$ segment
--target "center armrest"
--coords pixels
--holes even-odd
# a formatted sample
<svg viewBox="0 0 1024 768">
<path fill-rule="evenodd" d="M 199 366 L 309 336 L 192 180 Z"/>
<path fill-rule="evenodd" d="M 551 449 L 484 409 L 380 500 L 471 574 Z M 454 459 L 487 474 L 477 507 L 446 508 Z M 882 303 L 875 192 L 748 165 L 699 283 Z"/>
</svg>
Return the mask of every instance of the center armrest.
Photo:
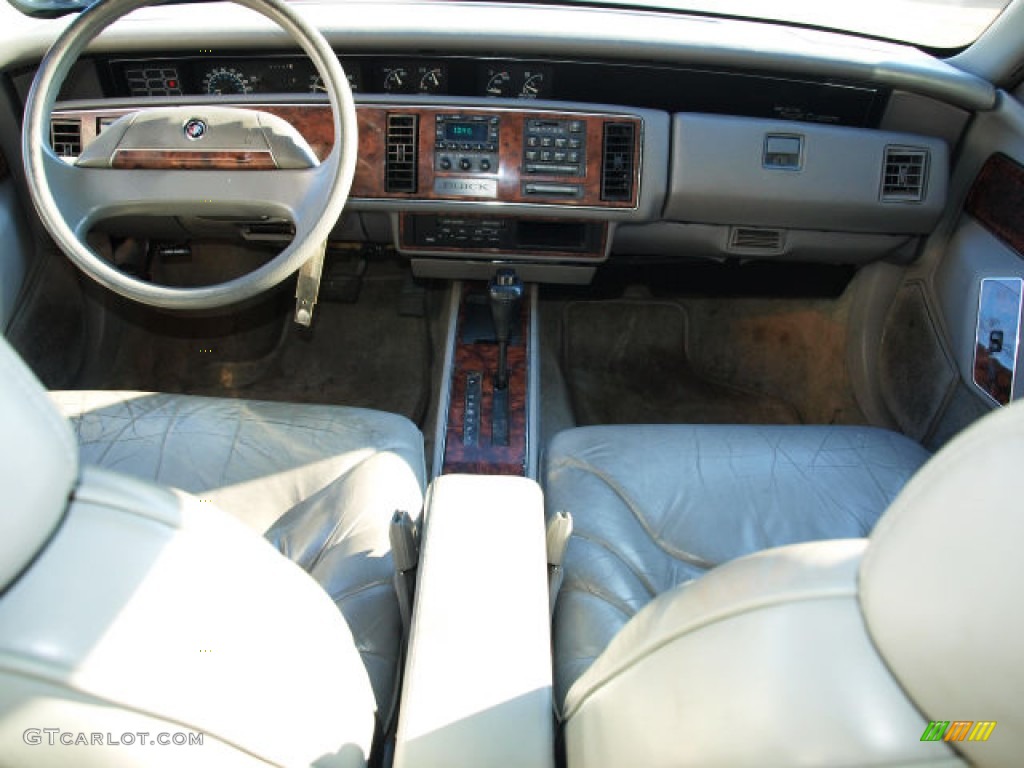
<svg viewBox="0 0 1024 768">
<path fill-rule="evenodd" d="M 396 746 L 395 767 L 508 765 L 545 767 L 553 765 L 553 724 L 550 637 L 543 496 L 535 481 L 519 477 L 448 475 L 435 479 L 428 492 L 425 529 Z"/>
</svg>

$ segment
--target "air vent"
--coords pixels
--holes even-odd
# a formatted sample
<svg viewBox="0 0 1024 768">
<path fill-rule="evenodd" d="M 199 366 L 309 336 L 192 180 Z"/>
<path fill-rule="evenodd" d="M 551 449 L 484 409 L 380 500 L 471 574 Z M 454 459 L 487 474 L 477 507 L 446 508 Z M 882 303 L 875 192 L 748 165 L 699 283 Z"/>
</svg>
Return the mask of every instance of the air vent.
<svg viewBox="0 0 1024 768">
<path fill-rule="evenodd" d="M 605 201 L 632 201 L 633 191 L 633 165 L 635 134 L 635 126 L 631 123 L 609 123 L 604 124 L 601 199 Z"/>
<path fill-rule="evenodd" d="M 385 176 L 385 188 L 387 192 L 413 193 L 417 191 L 417 115 L 389 114 L 387 118 Z"/>
<path fill-rule="evenodd" d="M 62 158 L 76 158 L 82 152 L 81 125 L 78 119 L 59 118 L 51 120 L 51 144 L 55 153 Z"/>
<path fill-rule="evenodd" d="M 778 254 L 782 252 L 784 243 L 783 232 L 780 230 L 743 227 L 735 227 L 730 230 L 729 245 L 729 251 L 750 253 L 755 252 L 766 254 Z"/>
<path fill-rule="evenodd" d="M 881 200 L 888 202 L 920 202 L 924 196 L 928 170 L 928 150 L 921 148 L 898 146 L 886 146 L 881 195 Z"/>
</svg>

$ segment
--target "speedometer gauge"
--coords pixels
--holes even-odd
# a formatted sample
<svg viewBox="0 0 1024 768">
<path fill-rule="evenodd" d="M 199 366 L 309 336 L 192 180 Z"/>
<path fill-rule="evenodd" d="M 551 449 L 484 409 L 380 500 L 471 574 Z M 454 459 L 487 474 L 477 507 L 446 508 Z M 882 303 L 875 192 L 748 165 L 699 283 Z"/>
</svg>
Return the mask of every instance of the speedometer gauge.
<svg viewBox="0 0 1024 768">
<path fill-rule="evenodd" d="M 222 95 L 247 94 L 252 92 L 252 86 L 250 80 L 238 69 L 226 67 L 218 67 L 209 71 L 202 80 L 203 89 L 208 94 Z"/>
</svg>

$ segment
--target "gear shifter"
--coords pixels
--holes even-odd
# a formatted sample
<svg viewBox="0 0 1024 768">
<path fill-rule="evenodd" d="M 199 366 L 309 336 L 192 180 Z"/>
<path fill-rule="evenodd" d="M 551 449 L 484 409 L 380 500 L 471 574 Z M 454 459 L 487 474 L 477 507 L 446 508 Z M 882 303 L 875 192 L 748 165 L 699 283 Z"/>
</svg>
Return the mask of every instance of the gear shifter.
<svg viewBox="0 0 1024 768">
<path fill-rule="evenodd" d="M 495 379 L 495 389 L 507 390 L 508 382 L 507 350 L 511 332 L 511 323 L 523 295 L 523 284 L 513 269 L 499 269 L 488 285 L 489 300 L 499 348 L 498 370 Z"/>
</svg>

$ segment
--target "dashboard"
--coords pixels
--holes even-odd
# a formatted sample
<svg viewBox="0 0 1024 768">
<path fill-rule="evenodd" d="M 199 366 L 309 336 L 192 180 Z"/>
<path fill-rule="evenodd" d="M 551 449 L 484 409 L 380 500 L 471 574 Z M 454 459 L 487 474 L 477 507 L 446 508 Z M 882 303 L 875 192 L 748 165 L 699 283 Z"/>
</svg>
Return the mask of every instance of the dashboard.
<svg viewBox="0 0 1024 768">
<path fill-rule="evenodd" d="M 497 260 L 544 268 L 530 279 L 586 281 L 610 253 L 721 258 L 782 258 L 851 263 L 898 255 L 932 227 L 945 196 L 948 148 L 938 137 L 907 132 L 893 117 L 908 97 L 883 79 L 844 73 L 813 73 L 565 54 L 558 56 L 497 48 L 492 55 L 438 47 L 367 51 L 365 42 L 353 51 L 336 48 L 356 98 L 360 148 L 346 218 L 358 221 L 338 236 L 388 242 L 410 257 L 418 274 L 471 278 Z M 208 106 L 229 106 L 269 113 L 289 123 L 319 158 L 325 157 L 335 141 L 322 82 L 308 59 L 292 50 L 237 47 L 221 51 L 148 48 L 143 55 L 126 46 L 112 52 L 90 52 L 79 61 L 54 111 L 53 144 L 71 162 L 119 118 L 146 107 L 193 105 L 198 119 Z M 256 145 L 203 147 L 185 141 L 170 152 L 140 145 L 122 147 L 110 157 L 113 169 L 272 169 L 273 153 Z M 240 227 L 243 237 L 287 236 L 287 227 L 219 216 L 220 224 Z M 174 225 L 185 235 L 217 232 L 212 221 L 180 220 Z M 15 90 L 26 93 L 31 72 L 13 77 Z"/>
</svg>

